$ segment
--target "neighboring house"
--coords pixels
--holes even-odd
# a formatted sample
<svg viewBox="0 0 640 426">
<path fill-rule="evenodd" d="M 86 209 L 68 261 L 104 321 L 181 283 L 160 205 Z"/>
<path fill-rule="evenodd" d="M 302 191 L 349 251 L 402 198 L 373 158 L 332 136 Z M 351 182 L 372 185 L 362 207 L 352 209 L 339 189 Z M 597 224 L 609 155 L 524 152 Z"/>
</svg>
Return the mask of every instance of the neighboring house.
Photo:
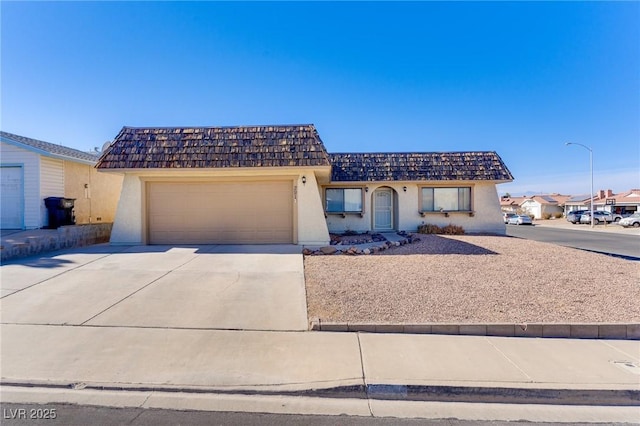
<svg viewBox="0 0 640 426">
<path fill-rule="evenodd" d="M 500 198 L 500 205 L 502 213 L 519 213 L 521 210 L 520 205 L 527 197 L 511 197 L 505 196 Z"/>
<path fill-rule="evenodd" d="M 640 189 L 632 189 L 624 193 L 614 194 L 611 189 L 605 190 L 599 190 L 596 198 L 594 198 L 594 210 L 604 210 L 623 215 L 632 214 L 640 210 Z"/>
<path fill-rule="evenodd" d="M 558 194 L 550 194 L 548 195 L 535 195 L 527 198 L 521 202 L 520 207 L 523 211 L 534 216 L 535 219 L 541 219 L 545 217 L 545 215 L 549 215 L 553 216 L 557 213 L 562 214 L 564 211 L 564 206 L 566 201 L 572 197 Z"/>
<path fill-rule="evenodd" d="M 111 237 L 112 244 L 289 243 L 305 245 L 329 244 L 329 232 L 415 230 L 423 223 L 461 225 L 469 232 L 505 233 L 505 226 L 501 217 L 495 184 L 514 180 L 510 172 L 495 152 L 328 154 L 313 124 L 288 126 L 205 127 L 197 128 L 123 128 L 110 147 L 105 150 L 96 167 L 102 172 L 119 172 L 125 174 L 122 192 Z"/>
<path fill-rule="evenodd" d="M 587 194 L 580 195 L 572 196 L 565 201 L 564 212 L 565 217 L 573 211 L 582 210 L 586 210 L 590 209 L 589 204 L 590 206 L 590 196 Z"/>
<path fill-rule="evenodd" d="M 1 229 L 36 229 L 48 226 L 48 215 L 43 199 L 53 196 L 57 197 L 74 198 L 76 223 L 113 222 L 123 177 L 117 174 L 110 175 L 98 174 L 94 167 L 98 159 L 98 155 L 66 147 L 5 132 L 0 132 Z"/>
</svg>

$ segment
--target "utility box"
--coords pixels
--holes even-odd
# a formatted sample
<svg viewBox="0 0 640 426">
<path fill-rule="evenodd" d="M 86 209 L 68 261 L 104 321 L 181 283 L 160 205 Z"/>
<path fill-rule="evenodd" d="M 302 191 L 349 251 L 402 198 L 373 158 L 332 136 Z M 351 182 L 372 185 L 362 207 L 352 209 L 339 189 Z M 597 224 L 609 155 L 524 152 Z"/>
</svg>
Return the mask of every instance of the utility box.
<svg viewBox="0 0 640 426">
<path fill-rule="evenodd" d="M 48 228 L 52 229 L 56 229 L 62 226 L 75 224 L 74 207 L 74 203 L 75 199 L 60 197 L 49 197 L 44 200 L 48 213 Z"/>
</svg>

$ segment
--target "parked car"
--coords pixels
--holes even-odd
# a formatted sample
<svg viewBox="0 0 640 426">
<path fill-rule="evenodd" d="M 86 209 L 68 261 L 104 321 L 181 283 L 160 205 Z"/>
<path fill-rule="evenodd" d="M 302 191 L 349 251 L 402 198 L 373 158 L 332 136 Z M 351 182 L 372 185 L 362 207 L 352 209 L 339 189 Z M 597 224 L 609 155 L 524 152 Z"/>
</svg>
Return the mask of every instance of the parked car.
<svg viewBox="0 0 640 426">
<path fill-rule="evenodd" d="M 515 217 L 518 215 L 514 213 L 503 213 L 503 219 L 505 224 L 509 222 L 508 221 L 511 217 Z"/>
<path fill-rule="evenodd" d="M 640 212 L 636 212 L 630 216 L 623 218 L 619 221 L 619 224 L 624 227 L 640 227 Z"/>
<path fill-rule="evenodd" d="M 507 222 L 507 224 L 512 225 L 521 225 L 525 224 L 532 225 L 532 220 L 530 216 L 524 215 L 515 215 L 514 217 L 510 217 Z"/>
<path fill-rule="evenodd" d="M 614 221 L 614 215 L 609 212 L 605 211 L 594 211 L 594 224 L 598 224 L 602 222 L 609 223 Z M 582 214 L 580 219 L 580 223 L 591 223 L 591 212 L 587 212 Z M 618 216 L 617 221 L 621 220 L 621 215 L 615 215 Z"/>
<path fill-rule="evenodd" d="M 580 223 L 581 215 L 582 215 L 587 212 L 589 212 L 589 210 L 576 210 L 567 214 L 566 219 L 570 222 L 574 224 Z"/>
</svg>

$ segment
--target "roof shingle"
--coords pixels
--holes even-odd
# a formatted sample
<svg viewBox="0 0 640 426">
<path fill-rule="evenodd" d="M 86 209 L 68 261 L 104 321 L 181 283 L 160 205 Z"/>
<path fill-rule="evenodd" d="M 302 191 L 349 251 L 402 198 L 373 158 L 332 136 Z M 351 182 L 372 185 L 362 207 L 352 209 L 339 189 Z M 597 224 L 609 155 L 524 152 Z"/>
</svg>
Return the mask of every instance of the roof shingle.
<svg viewBox="0 0 640 426">
<path fill-rule="evenodd" d="M 0 136 L 9 143 L 16 143 L 23 146 L 28 149 L 31 148 L 43 154 L 50 154 L 55 157 L 81 160 L 85 162 L 95 163 L 98 159 L 98 153 L 94 154 L 78 150 L 64 146 L 47 142 L 26 137 L 2 131 L 0 131 Z"/>
<path fill-rule="evenodd" d="M 343 153 L 329 154 L 329 159 L 332 165 L 332 181 L 420 181 L 485 180 L 510 181 L 514 178 L 497 153 L 493 152 L 434 152 L 430 153 Z"/>
<path fill-rule="evenodd" d="M 167 168 L 219 168 L 244 167 L 329 166 L 326 149 L 313 125 L 281 125 L 276 126 L 199 127 L 195 128 L 140 128 L 124 127 L 111 145 L 100 158 L 96 167 L 100 169 Z"/>
<path fill-rule="evenodd" d="M 328 154 L 314 125 L 300 125 L 175 128 L 142 128 L 124 127 L 111 145 L 103 154 L 96 167 L 102 169 L 156 169 L 203 168 L 332 166 L 332 181 L 346 181 L 479 180 L 506 181 L 514 179 L 496 152 L 397 153 L 350 153 Z"/>
</svg>

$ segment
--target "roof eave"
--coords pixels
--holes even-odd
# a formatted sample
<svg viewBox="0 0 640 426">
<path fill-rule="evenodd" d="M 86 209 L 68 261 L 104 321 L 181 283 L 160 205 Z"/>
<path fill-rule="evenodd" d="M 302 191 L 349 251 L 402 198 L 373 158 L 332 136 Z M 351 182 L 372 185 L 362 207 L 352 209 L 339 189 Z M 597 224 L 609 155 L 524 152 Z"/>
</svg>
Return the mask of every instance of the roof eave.
<svg viewBox="0 0 640 426">
<path fill-rule="evenodd" d="M 52 158 L 76 162 L 88 165 L 94 166 L 97 162 L 97 157 L 95 161 L 82 159 L 75 157 L 67 156 L 60 154 L 53 153 L 42 149 L 37 148 L 27 144 L 2 136 L 0 136 L 0 140 L 3 142 L 40 155 Z"/>
</svg>

